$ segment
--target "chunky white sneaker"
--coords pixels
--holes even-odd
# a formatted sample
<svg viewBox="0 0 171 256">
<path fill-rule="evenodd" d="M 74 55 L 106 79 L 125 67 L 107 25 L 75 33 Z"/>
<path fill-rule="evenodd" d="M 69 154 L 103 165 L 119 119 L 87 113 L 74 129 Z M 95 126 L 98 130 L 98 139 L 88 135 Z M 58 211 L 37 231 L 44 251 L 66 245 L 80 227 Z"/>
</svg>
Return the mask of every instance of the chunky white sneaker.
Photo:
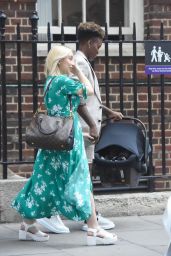
<svg viewBox="0 0 171 256">
<path fill-rule="evenodd" d="M 96 229 L 88 228 L 87 231 L 88 231 L 87 238 L 87 244 L 88 246 L 105 245 L 111 245 L 116 244 L 116 243 L 118 239 L 116 234 L 113 234 L 108 232 L 103 229 L 98 229 L 100 228 Z"/>
<path fill-rule="evenodd" d="M 70 233 L 70 232 L 69 228 L 65 226 L 61 219 L 59 215 L 55 216 L 50 217 L 52 218 L 47 218 L 37 219 L 37 222 L 47 229 L 49 231 L 55 233 Z"/>
<path fill-rule="evenodd" d="M 98 224 L 102 229 L 107 230 L 113 229 L 115 226 L 115 224 L 110 220 L 101 216 L 101 214 L 98 214 L 97 216 Z M 82 230 L 84 231 L 87 231 L 88 227 L 87 224 L 85 224 L 82 226 Z"/>
</svg>

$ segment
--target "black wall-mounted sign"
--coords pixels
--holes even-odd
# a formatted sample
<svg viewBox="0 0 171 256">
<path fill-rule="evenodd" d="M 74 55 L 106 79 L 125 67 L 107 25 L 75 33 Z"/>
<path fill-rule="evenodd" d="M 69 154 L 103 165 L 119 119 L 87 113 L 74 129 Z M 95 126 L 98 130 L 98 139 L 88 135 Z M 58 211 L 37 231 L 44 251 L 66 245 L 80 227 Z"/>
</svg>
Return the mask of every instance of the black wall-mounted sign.
<svg viewBox="0 0 171 256">
<path fill-rule="evenodd" d="M 171 42 L 167 41 L 146 41 L 145 44 L 145 73 L 148 74 L 171 74 Z"/>
</svg>

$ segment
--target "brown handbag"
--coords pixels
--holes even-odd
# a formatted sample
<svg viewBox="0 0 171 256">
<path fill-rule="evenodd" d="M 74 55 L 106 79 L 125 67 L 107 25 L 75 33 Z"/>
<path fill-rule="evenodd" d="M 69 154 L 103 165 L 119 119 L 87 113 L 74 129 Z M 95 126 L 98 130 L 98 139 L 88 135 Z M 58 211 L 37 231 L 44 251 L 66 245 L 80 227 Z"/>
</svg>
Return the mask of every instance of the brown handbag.
<svg viewBox="0 0 171 256">
<path fill-rule="evenodd" d="M 74 125 L 72 111 L 72 106 L 71 95 L 68 95 L 70 106 L 70 116 L 68 117 L 54 116 L 50 116 L 43 112 L 39 110 L 35 113 L 33 117 L 29 126 L 27 127 L 26 132 L 25 139 L 27 144 L 32 147 L 44 149 L 49 150 L 71 150 L 73 149 L 74 141 Z M 49 82 L 49 83 L 46 90 L 44 94 L 44 98 L 46 95 L 48 90 L 53 79 Z"/>
</svg>

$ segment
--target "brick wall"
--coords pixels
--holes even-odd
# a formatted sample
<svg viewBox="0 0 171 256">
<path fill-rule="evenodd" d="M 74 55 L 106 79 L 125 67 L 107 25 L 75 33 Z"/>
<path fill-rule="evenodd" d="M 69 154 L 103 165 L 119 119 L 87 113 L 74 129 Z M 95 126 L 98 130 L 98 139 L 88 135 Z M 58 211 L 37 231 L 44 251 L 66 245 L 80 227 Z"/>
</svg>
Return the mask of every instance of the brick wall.
<svg viewBox="0 0 171 256">
<path fill-rule="evenodd" d="M 160 118 L 161 111 L 160 96 L 161 94 L 160 87 L 155 86 L 154 87 L 152 83 L 152 113 L 153 143 L 153 161 L 155 168 L 155 174 L 157 175 L 161 174 L 162 170 L 162 162 L 161 133 L 161 127 Z M 8 116 L 7 114 L 8 122 L 8 156 L 10 160 L 18 159 L 18 135 L 17 122 L 17 107 L 16 103 L 17 99 L 17 90 L 11 87 L 8 91 L 8 95 L 7 99 L 8 103 Z M 25 128 L 29 121 L 32 114 L 32 89 L 23 87 L 22 91 L 22 109 L 23 131 L 23 159 L 27 161 L 33 159 L 34 153 L 32 149 L 28 148 L 24 140 Z M 166 146 L 166 160 L 167 172 L 171 174 L 171 161 L 170 163 L 171 155 L 171 90 L 170 86 L 165 89 L 165 104 Z M 145 124 L 148 131 L 148 105 L 147 101 L 148 97 L 147 86 L 144 82 L 144 85 L 137 88 L 138 109 L 137 110 L 139 119 Z M 134 112 L 133 101 L 133 87 L 126 84 L 124 86 L 124 114 L 127 116 L 133 116 Z M 113 83 L 110 89 L 110 107 L 116 110 L 119 110 L 120 103 L 119 88 Z M 32 165 L 21 165 L 19 166 L 13 166 L 12 169 L 17 173 L 23 176 L 29 177 L 32 169 Z M 168 181 L 162 182 L 157 181 L 156 188 L 167 188 Z M 101 87 L 102 98 L 105 103 L 105 88 Z M 39 95 L 42 95 L 42 90 L 43 89 L 39 90 Z"/>
<path fill-rule="evenodd" d="M 157 0 L 144 0 L 144 15 L 145 29 L 148 23 L 150 27 L 150 30 L 151 38 L 155 40 L 156 39 L 157 41 L 160 37 L 160 26 L 161 22 L 163 22 L 164 28 L 164 33 L 166 41 L 171 39 L 171 35 L 170 31 L 171 27 L 171 1 L 169 0 L 161 0 L 163 1 Z"/>
<path fill-rule="evenodd" d="M 5 40 L 16 40 L 17 36 L 17 24 L 21 25 L 20 26 L 20 32 L 21 40 L 29 40 L 31 37 L 31 31 L 30 22 L 29 18 L 32 16 L 32 12 L 35 10 L 35 6 L 36 0 L 28 0 L 24 1 L 20 0 L 10 0 L 6 1 L 0 0 L 0 10 L 3 10 L 7 16 L 5 30 Z M 6 43 L 6 64 L 7 78 L 7 82 L 13 82 L 17 81 L 17 48 L 16 44 Z M 22 58 L 21 60 L 22 68 L 21 78 L 23 81 L 27 80 L 31 80 L 32 77 L 31 72 L 32 63 L 31 62 L 31 44 L 21 44 L 21 54 Z"/>
<path fill-rule="evenodd" d="M 18 128 L 16 128 L 18 118 L 17 109 L 18 111 L 17 100 L 18 95 L 17 88 L 12 84 L 17 84 L 18 79 L 17 70 L 17 53 L 16 44 L 6 43 L 7 81 L 8 85 L 7 96 L 7 108 L 8 112 L 7 116 L 8 126 L 8 153 L 9 159 L 18 159 Z M 0 10 L 4 10 L 7 16 L 5 38 L 8 39 L 16 39 L 16 25 L 20 23 L 21 29 L 21 38 L 25 40 L 29 39 L 31 35 L 31 31 L 29 18 L 35 9 L 35 4 L 36 0 L 26 0 L 6 1 L 0 0 Z M 163 21 L 165 29 L 164 28 L 165 37 L 169 40 L 171 35 L 169 31 L 171 23 L 170 13 L 171 7 L 170 1 L 164 0 L 160 1 L 144 0 L 144 10 L 145 26 L 150 23 L 150 33 L 152 38 L 159 39 L 160 26 L 160 22 Z M 23 137 L 24 139 L 25 128 L 29 121 L 32 114 L 32 71 L 31 44 L 21 44 L 21 53 L 22 73 L 21 77 L 22 85 L 22 109 L 23 131 Z M 160 87 L 151 85 L 152 90 L 153 134 L 153 141 L 154 147 L 153 152 L 153 156 L 156 174 L 160 174 L 162 169 L 161 153 L 161 123 L 160 116 L 161 112 L 160 97 L 161 94 Z M 148 130 L 148 103 L 147 78 L 144 72 L 144 57 L 137 59 L 137 80 L 141 82 L 141 86 L 137 86 L 138 112 L 138 116 L 146 125 Z M 134 112 L 133 98 L 134 98 L 132 85 L 130 85 L 130 81 L 133 81 L 133 65 L 131 57 L 123 57 L 124 95 L 124 115 L 133 116 Z M 110 105 L 114 110 L 119 110 L 120 104 L 119 87 L 117 86 L 119 77 L 119 61 L 117 57 L 113 57 L 109 59 L 109 67 L 111 83 L 110 92 Z M 171 107 L 171 91 L 169 86 L 165 88 L 165 103 L 166 125 L 166 147 L 167 171 L 171 174 L 171 155 L 170 151 L 171 147 L 171 129 L 170 125 Z M 105 62 L 104 58 L 97 58 L 95 64 L 95 69 L 100 82 L 104 80 Z M 20 175 L 28 177 L 32 169 L 32 165 L 23 165 L 21 166 L 12 166 L 11 168 Z M 33 152 L 23 141 L 23 158 L 26 160 L 33 159 Z M 43 72 L 44 58 L 38 58 L 38 81 L 44 78 Z M 157 181 L 157 188 L 166 188 L 171 186 L 168 181 Z M 105 88 L 101 86 L 102 99 L 105 103 Z M 160 77 L 155 77 L 155 83 L 160 81 Z M 42 95 L 42 89 L 39 89 L 39 95 Z"/>
<path fill-rule="evenodd" d="M 36 0 L 1 0 L 0 3 L 0 10 L 3 10 L 7 16 L 8 18 L 6 24 L 6 38 L 9 39 L 15 39 L 16 31 L 16 26 L 18 23 L 21 27 L 21 31 L 22 39 L 26 40 L 29 39 L 30 33 L 30 27 L 29 16 L 30 18 L 34 9 L 35 11 L 35 6 Z"/>
</svg>

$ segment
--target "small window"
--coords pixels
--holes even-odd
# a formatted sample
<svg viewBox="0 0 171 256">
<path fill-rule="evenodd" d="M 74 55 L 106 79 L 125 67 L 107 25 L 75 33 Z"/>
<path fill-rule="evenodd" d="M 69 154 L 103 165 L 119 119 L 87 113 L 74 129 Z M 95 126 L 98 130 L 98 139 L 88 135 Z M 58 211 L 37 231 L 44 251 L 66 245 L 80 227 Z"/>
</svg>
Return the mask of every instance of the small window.
<svg viewBox="0 0 171 256">
<path fill-rule="evenodd" d="M 60 26 L 62 21 L 66 27 L 70 27 L 78 25 L 81 22 L 89 21 L 93 21 L 97 23 L 102 26 L 105 26 L 106 21 L 110 27 L 111 26 L 118 27 L 120 23 L 125 26 L 124 13 L 126 13 L 126 10 L 128 7 L 128 2 L 133 0 L 71 0 L 73 1 L 65 0 L 48 0 L 50 1 L 42 0 L 37 0 L 37 10 L 39 14 L 39 26 L 46 26 L 48 21 L 53 26 Z M 128 8 L 127 12 L 129 12 Z"/>
<path fill-rule="evenodd" d="M 109 22 L 109 26 L 114 27 L 118 26 L 117 27 L 121 24 L 122 26 L 126 25 L 124 23 L 124 0 L 110 0 L 109 11 L 109 15 L 110 19 Z"/>
<path fill-rule="evenodd" d="M 123 39 L 129 39 L 133 32 L 133 23 L 136 22 L 137 40 L 143 40 L 144 36 L 144 0 L 71 0 L 37 0 L 37 8 L 39 19 L 38 23 L 38 27 L 39 39 L 45 40 L 47 32 L 47 23 L 50 21 L 52 38 L 55 40 L 60 40 L 61 34 L 61 24 L 63 21 L 64 27 L 65 40 L 75 40 L 76 27 L 80 22 L 93 21 L 97 23 L 104 28 L 107 23 L 109 39 L 117 40 L 119 32 L 119 25 L 122 24 L 122 29 Z"/>
<path fill-rule="evenodd" d="M 67 0 L 63 0 L 62 3 L 62 21 L 63 21 L 65 26 L 75 26 L 80 23 L 80 22 L 82 19 L 82 4 L 80 0 L 75 0 L 69 1 Z"/>
<path fill-rule="evenodd" d="M 100 26 L 104 26 L 106 21 L 106 8 L 105 1 L 103 0 L 87 0 L 86 3 L 86 21 L 93 21 L 100 25 Z"/>
<path fill-rule="evenodd" d="M 58 2 L 56 0 L 52 0 L 52 8 L 53 6 L 52 11 L 52 26 L 58 26 Z M 51 20 L 48 21 L 51 22 Z"/>
</svg>

